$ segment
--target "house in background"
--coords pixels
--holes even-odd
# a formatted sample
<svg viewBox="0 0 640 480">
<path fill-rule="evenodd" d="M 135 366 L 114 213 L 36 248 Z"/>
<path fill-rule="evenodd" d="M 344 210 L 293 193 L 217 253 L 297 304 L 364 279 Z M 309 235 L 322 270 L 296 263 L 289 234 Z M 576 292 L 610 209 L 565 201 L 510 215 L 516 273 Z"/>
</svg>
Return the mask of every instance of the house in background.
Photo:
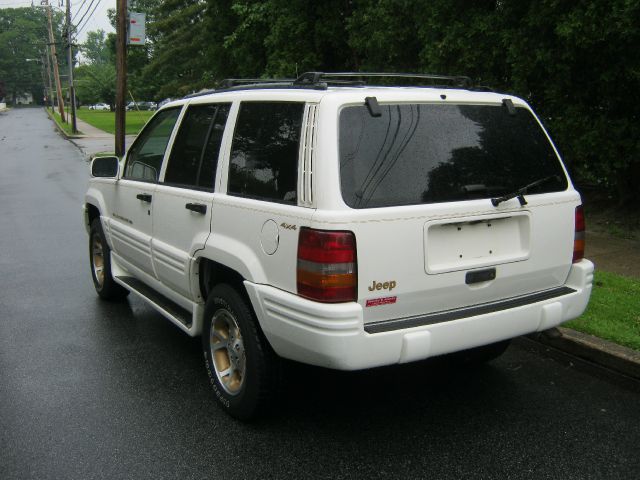
<svg viewBox="0 0 640 480">
<path fill-rule="evenodd" d="M 5 100 L 7 104 L 20 105 L 34 105 L 34 99 L 32 93 L 24 93 L 16 95 L 15 103 L 13 100 L 13 93 L 7 93 Z"/>
</svg>

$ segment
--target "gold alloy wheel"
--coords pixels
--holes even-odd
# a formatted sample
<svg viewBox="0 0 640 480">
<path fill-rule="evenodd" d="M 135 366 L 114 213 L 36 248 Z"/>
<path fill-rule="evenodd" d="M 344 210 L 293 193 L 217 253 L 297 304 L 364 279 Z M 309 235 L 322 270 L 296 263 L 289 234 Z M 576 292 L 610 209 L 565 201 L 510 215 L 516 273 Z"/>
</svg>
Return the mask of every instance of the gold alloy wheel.
<svg viewBox="0 0 640 480">
<path fill-rule="evenodd" d="M 104 281 L 104 251 L 100 235 L 94 234 L 92 237 L 91 253 L 92 265 L 94 276 L 97 282 L 99 287 L 102 288 Z"/>
<path fill-rule="evenodd" d="M 228 310 L 221 308 L 213 316 L 210 334 L 210 351 L 216 375 L 220 383 L 226 392 L 231 395 L 237 395 L 242 387 L 245 376 L 246 368 L 245 350 L 240 330 L 234 317 Z"/>
</svg>

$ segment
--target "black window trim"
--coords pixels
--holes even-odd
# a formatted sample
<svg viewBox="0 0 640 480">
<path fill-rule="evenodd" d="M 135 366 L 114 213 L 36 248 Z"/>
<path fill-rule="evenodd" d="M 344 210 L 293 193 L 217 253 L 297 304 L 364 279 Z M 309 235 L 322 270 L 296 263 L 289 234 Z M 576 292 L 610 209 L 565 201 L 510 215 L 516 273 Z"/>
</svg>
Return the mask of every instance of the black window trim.
<svg viewBox="0 0 640 480">
<path fill-rule="evenodd" d="M 198 168 L 197 176 L 196 178 L 198 182 L 207 145 L 210 138 L 213 127 L 217 118 L 220 105 L 229 105 L 229 111 L 224 131 L 229 127 L 229 120 L 234 102 L 231 100 L 222 101 L 199 103 L 188 103 L 181 116 L 177 132 L 182 125 L 183 118 L 187 115 L 189 108 L 213 106 L 217 106 L 216 111 L 209 126 L 204 144 L 201 153 Z M 183 184 L 175 182 L 165 182 L 164 177 L 166 174 L 166 168 L 162 174 L 163 180 L 157 182 L 157 184 L 175 188 L 194 190 L 211 193 L 215 193 L 215 185 L 211 188 L 197 185 Z M 223 143 L 221 143 L 216 164 L 216 174 L 221 163 L 220 156 L 223 152 Z M 174 145 L 172 141 L 167 162 L 170 160 Z M 235 123 L 234 128 L 235 131 Z"/>
<path fill-rule="evenodd" d="M 159 183 L 160 172 L 158 172 L 158 180 L 154 181 L 125 177 L 125 173 L 130 160 L 129 155 L 131 151 L 138 142 L 144 132 L 148 129 L 151 122 L 157 115 L 163 112 L 174 110 L 182 110 L 185 105 L 180 105 L 178 106 L 170 107 L 158 110 L 156 112 L 147 122 L 140 131 L 127 151 L 125 157 L 125 161 L 120 179 L 123 180 L 139 182 L 147 184 L 158 185 Z M 182 112 L 180 112 L 177 118 L 167 144 L 160 169 L 161 171 L 167 154 L 167 150 L 169 150 L 169 143 L 173 147 L 171 140 L 171 138 L 176 130 L 176 125 L 181 124 L 181 120 Z"/>
<path fill-rule="evenodd" d="M 229 181 L 231 154 L 233 150 L 233 142 L 238 120 L 239 121 L 242 104 L 249 103 L 272 103 L 299 104 L 303 104 L 303 117 L 302 121 L 304 122 L 304 114 L 306 109 L 310 102 L 307 100 L 287 100 L 257 99 L 241 100 L 237 100 L 237 108 L 235 115 L 232 133 L 228 151 L 229 156 L 226 167 L 226 175 L 225 194 L 232 197 L 241 198 L 289 206 L 300 206 L 299 178 L 300 172 L 300 162 L 301 158 L 300 149 L 298 149 L 297 169 L 296 196 L 295 202 L 289 202 L 282 200 L 269 199 L 252 195 L 234 193 L 229 191 Z M 302 135 L 304 128 L 304 123 L 301 123 L 300 142 L 302 141 Z"/>
</svg>

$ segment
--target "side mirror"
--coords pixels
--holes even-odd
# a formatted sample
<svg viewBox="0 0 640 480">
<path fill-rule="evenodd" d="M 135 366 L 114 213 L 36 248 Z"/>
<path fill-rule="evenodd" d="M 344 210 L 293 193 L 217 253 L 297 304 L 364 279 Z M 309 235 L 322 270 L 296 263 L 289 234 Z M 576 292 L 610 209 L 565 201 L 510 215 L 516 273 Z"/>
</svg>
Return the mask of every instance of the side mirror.
<svg viewBox="0 0 640 480">
<path fill-rule="evenodd" d="M 112 178 L 117 178 L 119 170 L 119 161 L 118 157 L 112 156 L 105 157 L 97 157 L 92 160 L 91 165 L 91 177 Z"/>
</svg>

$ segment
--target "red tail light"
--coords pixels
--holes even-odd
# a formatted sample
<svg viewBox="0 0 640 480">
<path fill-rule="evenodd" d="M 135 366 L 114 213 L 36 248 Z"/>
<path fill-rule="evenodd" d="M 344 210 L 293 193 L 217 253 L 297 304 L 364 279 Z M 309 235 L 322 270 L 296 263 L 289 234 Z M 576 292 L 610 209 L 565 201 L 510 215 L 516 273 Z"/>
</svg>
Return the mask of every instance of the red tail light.
<svg viewBox="0 0 640 480">
<path fill-rule="evenodd" d="M 585 242 L 585 222 L 583 206 L 581 205 L 575 208 L 575 234 L 574 239 L 573 262 L 574 263 L 578 262 L 584 258 Z"/>
<path fill-rule="evenodd" d="M 326 303 L 348 302 L 357 300 L 356 247 L 355 236 L 352 232 L 344 231 L 333 231 L 317 230 L 304 227 L 300 229 L 297 262 L 297 286 L 298 294 L 307 298 Z"/>
</svg>

